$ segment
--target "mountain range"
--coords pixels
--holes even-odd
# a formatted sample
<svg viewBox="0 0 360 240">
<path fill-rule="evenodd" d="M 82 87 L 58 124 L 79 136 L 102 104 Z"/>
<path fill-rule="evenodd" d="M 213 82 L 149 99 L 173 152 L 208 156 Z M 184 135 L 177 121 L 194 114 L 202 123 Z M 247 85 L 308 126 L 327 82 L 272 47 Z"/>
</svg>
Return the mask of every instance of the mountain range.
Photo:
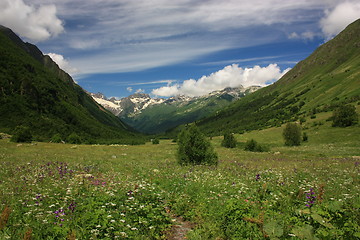
<svg viewBox="0 0 360 240">
<path fill-rule="evenodd" d="M 234 88 L 226 88 L 222 90 L 212 92 L 203 96 L 197 97 L 179 96 L 171 97 L 166 99 L 162 98 L 151 98 L 148 94 L 138 93 L 120 99 L 113 98 L 107 99 L 102 93 L 90 94 L 97 102 L 120 118 L 126 123 L 138 131 L 146 133 L 155 134 L 164 132 L 179 125 L 196 121 L 204 117 L 208 116 L 212 113 L 253 92 L 259 89 L 259 85 L 246 88 L 242 87 Z"/>
<path fill-rule="evenodd" d="M 35 45 L 24 42 L 10 29 L 0 25 L 0 132 L 13 133 L 18 126 L 28 127 L 36 140 L 49 140 L 54 134 L 60 134 L 64 139 L 74 132 L 85 141 L 91 142 L 124 141 L 134 141 L 141 138 L 133 129 L 98 104 L 79 86 L 73 80 L 70 75 L 65 72 L 48 56 L 44 55 Z"/>
<path fill-rule="evenodd" d="M 89 94 L 74 82 L 70 75 L 63 71 L 50 57 L 45 55 L 34 45 L 24 42 L 8 28 L 0 26 L 0 132 L 13 134 L 17 126 L 24 126 L 30 129 L 32 134 L 36 140 L 48 140 L 55 134 L 59 134 L 64 138 L 73 133 L 78 134 L 87 142 L 109 143 L 114 142 L 135 143 L 144 141 L 145 137 L 134 130 L 149 133 L 164 133 L 168 137 L 175 137 L 185 124 L 195 122 L 205 134 L 212 136 L 221 135 L 225 132 L 241 133 L 247 131 L 281 125 L 289 121 L 296 121 L 307 116 L 316 117 L 316 113 L 330 111 L 345 104 L 360 104 L 360 20 L 357 20 L 331 40 L 323 44 L 307 58 L 300 62 L 275 83 L 263 88 L 258 87 L 221 90 L 202 97 L 192 98 L 181 96 L 165 99 L 153 98 L 145 94 L 135 94 L 123 99 L 107 98 L 102 94 Z"/>
</svg>

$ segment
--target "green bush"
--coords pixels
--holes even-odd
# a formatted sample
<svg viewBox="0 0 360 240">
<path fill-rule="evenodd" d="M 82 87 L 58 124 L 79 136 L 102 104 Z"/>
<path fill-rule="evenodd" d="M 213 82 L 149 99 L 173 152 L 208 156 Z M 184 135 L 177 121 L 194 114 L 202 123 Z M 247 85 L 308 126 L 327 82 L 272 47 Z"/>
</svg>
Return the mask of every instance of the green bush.
<svg viewBox="0 0 360 240">
<path fill-rule="evenodd" d="M 303 132 L 302 139 L 302 141 L 307 142 L 308 140 L 308 136 L 306 132 Z"/>
<path fill-rule="evenodd" d="M 225 133 L 224 136 L 224 138 L 221 144 L 221 146 L 228 148 L 235 148 L 237 144 L 237 142 L 233 134 L 231 133 Z"/>
<path fill-rule="evenodd" d="M 53 135 L 51 139 L 51 142 L 54 143 L 61 143 L 62 142 L 62 138 L 60 134 L 58 133 L 54 135 Z"/>
<path fill-rule="evenodd" d="M 260 152 L 264 152 L 269 151 L 269 149 L 263 145 L 261 145 L 258 143 L 253 139 L 252 139 L 248 141 L 247 141 L 244 148 L 245 151 Z"/>
<path fill-rule="evenodd" d="M 283 131 L 283 137 L 285 141 L 285 145 L 288 146 L 299 146 L 301 142 L 301 128 L 298 124 L 294 123 L 288 123 Z"/>
<path fill-rule="evenodd" d="M 152 144 L 159 144 L 160 142 L 158 138 L 156 138 L 152 140 Z"/>
<path fill-rule="evenodd" d="M 357 115 L 355 106 L 349 104 L 340 107 L 334 110 L 332 118 L 333 122 L 332 126 L 335 127 L 345 127 L 353 125 L 357 123 L 358 121 L 358 113 Z"/>
<path fill-rule="evenodd" d="M 195 125 L 191 125 L 191 126 L 185 129 L 179 134 L 178 139 L 178 150 L 177 154 L 178 162 L 182 165 L 192 164 L 193 165 L 198 165 L 202 164 L 209 165 L 217 165 L 218 161 L 218 157 L 212 146 L 210 142 L 200 131 Z"/>
<path fill-rule="evenodd" d="M 70 134 L 67 138 L 67 142 L 71 144 L 81 144 L 82 142 L 81 138 L 80 137 L 80 136 L 75 133 Z"/>
<path fill-rule="evenodd" d="M 15 132 L 11 138 L 11 141 L 14 142 L 24 142 L 24 143 L 28 142 L 28 143 L 32 141 L 32 135 L 29 129 L 29 128 L 22 126 L 18 126 L 17 128 L 16 126 Z"/>
</svg>

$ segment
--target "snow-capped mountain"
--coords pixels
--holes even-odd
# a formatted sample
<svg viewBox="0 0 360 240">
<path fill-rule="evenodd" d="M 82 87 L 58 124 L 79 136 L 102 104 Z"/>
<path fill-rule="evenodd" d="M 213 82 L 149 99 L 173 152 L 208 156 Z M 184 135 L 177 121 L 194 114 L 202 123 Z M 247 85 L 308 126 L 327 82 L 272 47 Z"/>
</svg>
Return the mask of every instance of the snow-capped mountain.
<svg viewBox="0 0 360 240">
<path fill-rule="evenodd" d="M 167 99 L 159 98 L 151 98 L 148 94 L 140 93 L 134 94 L 121 99 L 112 98 L 108 99 L 101 93 L 91 94 L 96 101 L 119 117 L 128 124 L 138 130 L 149 133 L 155 133 L 164 131 L 179 124 L 195 121 L 212 113 L 228 105 L 232 102 L 242 97 L 259 89 L 261 87 L 255 86 L 246 88 L 242 87 L 234 88 L 226 88 L 222 90 L 212 92 L 206 95 L 200 97 L 176 96 Z"/>
<path fill-rule="evenodd" d="M 109 99 L 101 93 L 95 93 L 97 94 L 90 93 L 94 100 L 117 116 L 131 116 L 135 114 L 139 114 L 143 110 L 150 106 L 159 104 L 163 103 L 166 99 L 158 98 L 151 98 L 148 94 L 138 93 L 129 96 L 124 98 L 119 99 L 113 98 L 115 97 Z"/>
</svg>

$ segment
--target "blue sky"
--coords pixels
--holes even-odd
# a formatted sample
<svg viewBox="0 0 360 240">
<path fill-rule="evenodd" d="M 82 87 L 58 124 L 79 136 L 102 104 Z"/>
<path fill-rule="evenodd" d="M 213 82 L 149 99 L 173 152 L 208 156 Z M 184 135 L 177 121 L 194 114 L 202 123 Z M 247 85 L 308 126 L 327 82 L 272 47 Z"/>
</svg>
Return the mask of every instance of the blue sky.
<svg viewBox="0 0 360 240">
<path fill-rule="evenodd" d="M 310 54 L 321 44 L 329 40 L 352 22 L 360 17 L 360 2 L 356 0 L 252 0 L 117 0 L 0 0 L 0 24 L 9 27 L 25 40 L 36 44 L 45 54 L 49 54 L 65 71 L 69 72 L 80 86 L 91 92 L 101 92 L 108 97 L 124 97 L 137 92 L 144 92 L 156 96 L 168 97 L 179 94 L 196 96 L 227 87 L 259 85 L 264 86 L 277 80 L 298 62 Z"/>
</svg>

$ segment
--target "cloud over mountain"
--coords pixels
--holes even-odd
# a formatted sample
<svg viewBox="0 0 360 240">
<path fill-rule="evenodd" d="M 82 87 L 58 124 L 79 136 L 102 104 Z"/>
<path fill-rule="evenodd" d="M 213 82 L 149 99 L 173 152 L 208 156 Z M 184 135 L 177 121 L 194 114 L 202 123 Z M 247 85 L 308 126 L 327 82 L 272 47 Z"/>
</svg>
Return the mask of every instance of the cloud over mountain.
<svg viewBox="0 0 360 240">
<path fill-rule="evenodd" d="M 5 26 L 10 28 L 16 33 L 33 41 L 42 41 L 59 34 L 64 31 L 64 28 L 61 20 L 57 16 L 57 10 L 54 4 L 40 6 L 37 8 L 31 5 L 28 5 L 21 0 L 0 0 L 0 23 Z"/>
<path fill-rule="evenodd" d="M 347 25 L 360 18 L 360 1 L 347 1 L 337 5 L 333 9 L 329 9 L 325 11 L 325 16 L 321 19 L 320 24 L 323 33 L 327 40 L 331 39 L 333 37 L 343 30 Z"/>
<path fill-rule="evenodd" d="M 176 95 L 201 96 L 216 90 L 220 90 L 229 87 L 237 87 L 242 86 L 247 87 L 256 85 L 257 86 L 264 86 L 272 83 L 276 81 L 288 71 L 289 69 L 283 71 L 275 64 L 270 64 L 266 67 L 255 66 L 252 68 L 243 68 L 238 66 L 238 64 L 234 64 L 227 66 L 220 70 L 207 76 L 203 76 L 197 80 L 192 79 L 186 80 L 181 84 L 171 85 L 152 90 L 152 94 L 159 96 L 167 97 Z"/>
<path fill-rule="evenodd" d="M 51 57 L 54 62 L 58 64 L 60 68 L 70 74 L 78 72 L 78 70 L 70 65 L 69 63 L 62 55 L 54 53 L 48 53 L 47 55 Z"/>
</svg>

